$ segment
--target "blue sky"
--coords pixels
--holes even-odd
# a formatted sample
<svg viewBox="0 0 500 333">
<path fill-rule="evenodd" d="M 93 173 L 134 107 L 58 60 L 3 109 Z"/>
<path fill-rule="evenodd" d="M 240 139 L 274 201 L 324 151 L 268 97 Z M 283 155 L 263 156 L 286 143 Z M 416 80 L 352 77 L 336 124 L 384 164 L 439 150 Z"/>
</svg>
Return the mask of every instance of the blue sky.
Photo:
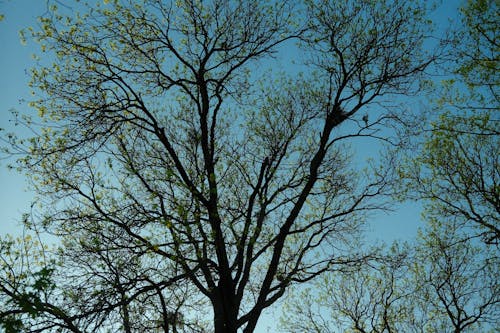
<svg viewBox="0 0 500 333">
<path fill-rule="evenodd" d="M 29 26 L 37 26 L 36 17 L 46 11 L 46 2 L 41 0 L 0 0 L 0 13 L 5 15 L 4 20 L 0 22 L 0 44 L 4 50 L 0 54 L 0 128 L 4 128 L 4 134 L 9 131 L 20 132 L 21 128 L 13 126 L 10 110 L 14 109 L 23 112 L 32 112 L 22 100 L 30 99 L 30 90 L 27 85 L 29 78 L 29 68 L 33 66 L 32 54 L 36 52 L 38 46 L 30 40 L 25 46 L 21 44 L 19 38 L 19 31 Z M 19 222 L 22 213 L 28 210 L 33 194 L 29 192 L 25 177 L 14 170 L 7 170 L 7 164 L 14 162 L 13 158 L 8 160 L 0 160 L 0 234 L 19 231 Z M 419 222 L 419 208 L 411 204 L 404 204 L 396 213 L 386 214 L 379 214 L 370 224 L 374 231 L 373 236 L 377 238 L 382 234 L 384 239 L 393 238 L 411 238 Z M 454 16 L 456 6 L 460 1 L 446 1 L 436 13 L 439 20 L 443 23 L 450 17 Z"/>
<path fill-rule="evenodd" d="M 20 128 L 13 126 L 10 110 L 15 109 L 19 111 L 27 110 L 26 104 L 19 101 L 30 97 L 30 91 L 28 87 L 29 76 L 28 72 L 33 63 L 32 55 L 36 47 L 35 43 L 21 44 L 19 38 L 19 31 L 28 26 L 36 25 L 36 16 L 42 14 L 45 10 L 45 1 L 37 0 L 0 0 L 0 13 L 5 15 L 4 20 L 0 22 L 0 44 L 3 48 L 0 57 L 0 128 L 4 129 L 2 136 L 7 132 L 17 132 Z M 25 177 L 13 170 L 8 170 L 7 165 L 15 161 L 12 159 L 6 160 L 0 159 L 0 234 L 8 233 L 16 233 L 20 232 L 19 223 L 22 213 L 28 211 L 33 194 L 27 191 L 27 183 Z"/>
<path fill-rule="evenodd" d="M 0 55 L 0 126 L 5 132 L 18 131 L 18 127 L 13 126 L 12 117 L 9 110 L 14 109 L 24 112 L 32 112 L 21 100 L 30 98 L 30 91 L 27 85 L 29 78 L 29 69 L 35 63 L 31 55 L 37 51 L 37 46 L 34 42 L 28 41 L 27 45 L 21 45 L 19 38 L 19 30 L 29 26 L 36 26 L 36 16 L 43 14 L 46 9 L 46 1 L 40 0 L 0 0 L 0 13 L 5 15 L 4 20 L 0 22 L 0 44 L 2 48 Z M 22 213 L 28 211 L 34 195 L 28 189 L 28 185 L 25 177 L 14 170 L 8 170 L 7 165 L 14 162 L 13 158 L 9 160 L 0 159 L 0 235 L 7 233 L 20 234 L 22 230 L 20 223 Z M 409 203 L 395 207 L 396 211 L 392 213 L 380 213 L 370 219 L 370 238 L 388 241 L 395 239 L 401 239 L 410 240 L 415 236 L 417 227 L 421 225 L 420 216 L 420 207 L 414 204 Z M 461 1 L 445 1 L 444 5 L 439 8 L 436 15 L 441 23 L 445 23 L 449 17 L 455 16 L 457 4 Z M 266 320 L 260 325 L 263 332 L 267 326 L 273 326 L 272 321 Z"/>
</svg>

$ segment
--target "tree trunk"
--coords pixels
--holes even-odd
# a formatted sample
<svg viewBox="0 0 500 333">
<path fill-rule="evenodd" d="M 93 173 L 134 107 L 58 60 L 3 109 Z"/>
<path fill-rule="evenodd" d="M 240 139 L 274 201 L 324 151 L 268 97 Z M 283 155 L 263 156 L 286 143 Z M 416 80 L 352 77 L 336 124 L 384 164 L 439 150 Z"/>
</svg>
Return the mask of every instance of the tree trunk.
<svg viewBox="0 0 500 333">
<path fill-rule="evenodd" d="M 215 333 L 237 333 L 237 325 L 238 307 L 236 302 L 235 297 L 231 291 L 231 288 L 224 288 L 224 284 L 220 283 L 217 289 L 214 301 L 213 300 L 214 316 L 214 325 Z"/>
</svg>

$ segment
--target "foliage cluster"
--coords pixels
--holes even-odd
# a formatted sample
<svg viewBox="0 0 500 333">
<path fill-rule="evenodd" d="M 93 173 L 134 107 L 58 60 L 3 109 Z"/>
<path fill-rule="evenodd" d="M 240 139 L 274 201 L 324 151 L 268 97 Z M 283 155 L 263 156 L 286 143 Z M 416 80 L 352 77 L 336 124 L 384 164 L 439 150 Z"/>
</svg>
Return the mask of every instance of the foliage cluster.
<svg viewBox="0 0 500 333">
<path fill-rule="evenodd" d="M 300 306 L 291 304 L 284 327 L 291 331 L 327 332 L 336 328 L 358 332 L 464 332 L 488 323 L 498 324 L 499 286 L 495 275 L 498 270 L 499 171 L 498 162 L 498 58 L 496 1 L 470 1 L 463 11 L 466 30 L 458 32 L 455 40 L 433 45 L 429 8 L 425 1 L 407 0 L 314 1 L 188 0 L 108 1 L 58 7 L 56 0 L 39 20 L 39 28 L 25 30 L 40 45 L 39 63 L 33 68 L 31 85 L 37 98 L 30 103 L 39 115 L 22 120 L 37 134 L 24 141 L 9 135 L 10 151 L 23 153 L 18 166 L 31 178 L 41 208 L 25 218 L 26 229 L 55 235 L 60 241 L 52 250 L 33 240 L 4 238 L 0 243 L 0 323 L 7 332 L 238 332 L 253 332 L 263 312 L 296 288 L 318 280 L 326 289 L 300 295 Z M 401 197 L 427 201 L 425 216 L 429 223 L 414 250 L 395 245 L 387 254 L 363 244 L 362 230 L 372 211 L 387 209 L 387 199 L 397 185 Z M 396 103 L 427 88 L 428 69 L 447 55 L 461 60 L 438 103 L 440 116 L 428 127 L 418 157 L 399 167 L 399 149 L 415 137 L 399 136 L 406 131 L 404 120 L 415 116 Z M 373 163 L 359 166 L 350 145 L 360 139 L 387 142 L 388 152 Z M 272 69 L 287 57 L 294 58 L 282 74 Z M 330 311 L 334 322 L 324 321 L 323 311 Z"/>
</svg>

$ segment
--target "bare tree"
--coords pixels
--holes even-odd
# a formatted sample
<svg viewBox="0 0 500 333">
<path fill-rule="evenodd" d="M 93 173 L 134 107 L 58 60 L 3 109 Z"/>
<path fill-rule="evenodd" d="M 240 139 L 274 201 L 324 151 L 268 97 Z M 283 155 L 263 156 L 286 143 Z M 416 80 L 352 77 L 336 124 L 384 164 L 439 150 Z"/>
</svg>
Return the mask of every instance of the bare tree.
<svg viewBox="0 0 500 333">
<path fill-rule="evenodd" d="M 418 253 L 417 259 L 413 267 L 414 283 L 420 286 L 418 296 L 423 304 L 427 304 L 433 310 L 431 319 L 441 332 L 482 332 L 488 327 L 498 327 L 498 320 L 500 312 L 500 286 L 497 275 L 500 264 L 496 249 L 481 244 L 464 236 L 462 227 L 458 224 L 442 223 L 435 220 L 430 223 L 427 231 L 424 235 Z"/>
<path fill-rule="evenodd" d="M 420 288 L 414 283 L 409 272 L 412 265 L 411 250 L 394 246 L 387 254 L 379 255 L 377 259 L 350 269 L 327 274 L 313 284 L 312 288 L 305 291 L 286 300 L 287 307 L 284 312 L 281 326 L 285 332 L 338 332 L 371 333 L 408 332 L 419 333 L 428 332 L 429 323 L 426 318 L 428 307 L 421 307 L 415 300 Z"/>
<path fill-rule="evenodd" d="M 332 268 L 364 259 L 359 250 L 351 248 L 365 211 L 382 207 L 372 199 L 384 192 L 387 173 L 361 174 L 351 164 L 346 143 L 351 137 L 378 137 L 384 115 L 374 114 L 359 126 L 358 112 L 385 96 L 415 92 L 417 79 L 434 58 L 421 50 L 427 34 L 425 4 L 411 1 L 306 1 L 294 9 L 290 2 L 232 1 L 156 1 L 106 1 L 78 15 L 54 13 L 41 19 L 41 31 L 33 33 L 44 51 L 57 57 L 52 65 L 34 68 L 32 85 L 41 92 L 39 100 L 33 102 L 45 123 L 41 135 L 30 140 L 29 152 L 20 163 L 30 174 L 46 208 L 45 216 L 34 223 L 61 237 L 65 251 L 72 253 L 60 266 L 79 276 L 75 281 L 86 281 L 85 293 L 91 293 L 105 279 L 103 293 L 108 301 L 91 303 L 92 311 L 80 303 L 80 293 L 73 296 L 78 320 L 94 327 L 104 323 L 110 311 L 122 318 L 124 331 L 140 330 L 127 319 L 138 313 L 128 299 L 160 305 L 164 288 L 184 283 L 197 293 L 196 302 L 202 298 L 211 304 L 214 332 L 253 332 L 263 310 L 275 303 L 291 285 L 309 281 Z M 292 73 L 281 81 L 269 80 L 262 68 L 274 66 L 273 55 L 290 49 L 290 41 L 300 41 L 306 60 L 304 75 Z M 100 274 L 98 263 L 104 260 L 107 269 Z M 120 258 L 139 263 L 129 268 Z M 99 250 L 92 252 L 94 240 Z"/>
<path fill-rule="evenodd" d="M 500 287 L 497 275 L 500 264 L 496 250 L 474 239 L 464 237 L 460 224 L 451 229 L 450 224 L 440 224 L 433 220 L 421 235 L 413 250 L 395 247 L 375 261 L 369 261 L 370 265 L 360 265 L 355 269 L 329 273 L 314 283 L 311 288 L 289 298 L 283 314 L 281 327 L 287 332 L 342 332 L 373 333 L 408 332 L 421 333 L 436 332 L 451 333 L 496 332 L 499 323 L 500 299 Z"/>
</svg>

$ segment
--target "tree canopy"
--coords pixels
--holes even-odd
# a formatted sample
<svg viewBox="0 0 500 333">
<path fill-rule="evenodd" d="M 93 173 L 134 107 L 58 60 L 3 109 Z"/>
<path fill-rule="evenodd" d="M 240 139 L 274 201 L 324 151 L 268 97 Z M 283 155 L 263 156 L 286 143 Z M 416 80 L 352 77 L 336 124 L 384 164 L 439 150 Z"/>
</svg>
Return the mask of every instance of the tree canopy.
<svg viewBox="0 0 500 333">
<path fill-rule="evenodd" d="M 498 112 L 500 107 L 498 97 L 498 2 L 477 0 L 467 2 L 460 10 L 462 27 L 452 35 L 450 57 L 454 61 L 446 63 L 450 79 L 444 81 L 429 102 L 433 114 L 427 113 L 427 121 L 410 129 L 415 135 L 411 137 L 411 145 L 405 147 L 406 157 L 399 167 L 401 181 L 397 197 L 405 200 L 412 199 L 423 203 L 424 209 L 422 216 L 426 223 L 416 240 L 404 245 L 394 245 L 388 250 L 381 251 L 377 259 L 346 272 L 330 274 L 301 293 L 286 300 L 290 311 L 284 313 L 282 326 L 286 331 L 295 332 L 439 332 L 497 332 L 499 327 L 500 299 L 498 272 L 500 265 L 498 253 L 499 237 L 500 188 Z"/>
<path fill-rule="evenodd" d="M 18 166 L 29 175 L 42 207 L 24 218 L 27 229 L 54 234 L 59 241 L 52 249 L 32 239 L 3 239 L 0 245 L 0 322 L 8 332 L 71 331 L 253 332 L 263 311 L 277 302 L 290 288 L 316 279 L 326 273 L 354 268 L 373 259 L 374 253 L 363 248 L 359 235 L 368 212 L 386 207 L 383 199 L 396 175 L 389 160 L 379 165 L 356 165 L 349 145 L 354 139 L 383 140 L 393 145 L 391 126 L 400 126 L 407 109 L 393 107 L 400 98 L 421 91 L 426 72 L 442 50 L 432 43 L 428 4 L 423 1 L 399 0 L 334 1 L 183 0 L 107 1 L 57 7 L 58 1 L 50 5 L 50 11 L 39 19 L 39 29 L 25 30 L 41 46 L 30 84 L 37 96 L 30 104 L 39 114 L 23 120 L 37 134 L 23 142 L 10 137 L 12 148 L 24 153 Z M 381 270 L 380 280 L 392 272 Z"/>
</svg>

